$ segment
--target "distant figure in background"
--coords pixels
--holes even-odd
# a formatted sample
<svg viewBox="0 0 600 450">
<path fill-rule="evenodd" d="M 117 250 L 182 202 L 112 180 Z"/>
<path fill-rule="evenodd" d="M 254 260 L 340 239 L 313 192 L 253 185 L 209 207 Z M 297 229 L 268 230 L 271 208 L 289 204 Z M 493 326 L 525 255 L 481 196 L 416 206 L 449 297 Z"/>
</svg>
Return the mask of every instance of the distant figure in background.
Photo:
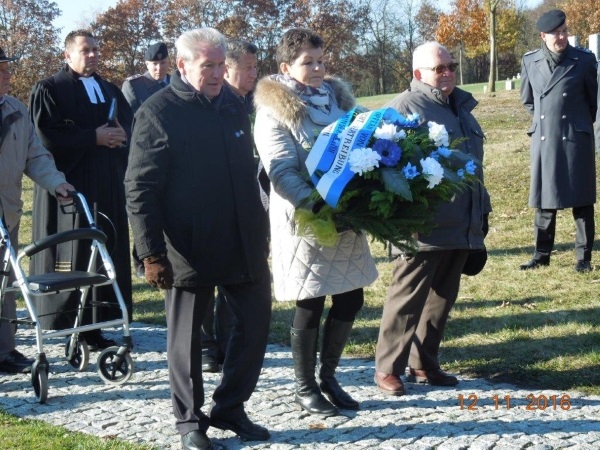
<svg viewBox="0 0 600 450">
<path fill-rule="evenodd" d="M 219 366 L 223 363 L 231 330 L 234 324 L 234 318 L 226 301 L 222 289 L 217 288 L 217 294 L 213 302 L 208 304 L 206 314 L 202 326 L 202 368 L 204 372 L 219 372 Z M 257 78 L 257 56 L 258 48 L 253 44 L 245 41 L 235 40 L 228 40 L 226 54 L 224 79 L 225 79 L 224 89 L 229 89 L 240 99 L 249 115 L 253 115 L 254 110 L 253 99 L 253 91 L 255 87 Z M 270 184 L 264 169 L 259 172 L 264 178 L 261 182 L 263 189 Z M 263 192 L 261 194 L 268 195 Z"/>
<path fill-rule="evenodd" d="M 146 100 L 153 94 L 169 84 L 170 80 L 169 72 L 170 68 L 167 46 L 162 42 L 158 42 L 150 45 L 145 52 L 145 60 L 147 71 L 143 74 L 138 74 L 127 78 L 123 84 L 121 89 L 134 114 L 142 103 Z M 137 256 L 135 246 L 132 253 L 133 262 L 137 278 L 144 278 L 144 266 Z"/>
<path fill-rule="evenodd" d="M 96 74 L 99 58 L 99 49 L 95 37 L 87 30 L 74 30 L 66 36 L 64 54 L 67 65 L 52 76 L 38 82 L 32 90 L 29 108 L 37 133 L 45 147 L 53 154 L 57 166 L 86 198 L 90 206 L 96 205 L 98 213 L 97 221 L 109 238 L 108 247 L 115 266 L 117 280 L 131 320 L 132 304 L 131 271 L 128 222 L 125 206 L 125 194 L 123 182 L 127 163 L 132 111 L 118 87 Z M 43 189 L 35 187 L 32 230 L 33 241 L 60 231 L 70 230 L 77 225 L 78 217 L 61 212 L 53 195 Z M 31 260 L 30 274 L 39 274 L 55 271 L 86 270 L 90 249 L 83 245 L 64 246 L 60 245 L 34 255 Z M 78 302 L 78 293 L 61 293 L 34 299 L 42 327 L 49 329 L 65 329 L 73 326 Z M 98 322 L 119 318 L 122 314 L 111 285 L 97 288 L 97 300 L 115 305 L 110 307 L 98 307 Z M 92 349 L 103 349 L 116 344 L 113 340 L 106 339 L 99 329 L 80 333 Z M 117 100 L 118 117 L 113 127 L 107 121 L 112 98 Z M 84 313 L 84 325 L 92 322 L 91 309 Z"/>
<path fill-rule="evenodd" d="M 127 101 L 135 113 L 142 103 L 146 100 L 153 94 L 169 84 L 170 80 L 169 72 L 170 68 L 169 56 L 166 44 L 162 42 L 158 42 L 149 46 L 145 54 L 145 60 L 147 71 L 143 74 L 134 75 L 126 79 L 122 86 L 122 91 Z"/>
<path fill-rule="evenodd" d="M 536 208 L 534 224 L 535 251 L 532 259 L 519 267 L 522 271 L 550 265 L 550 256 L 554 246 L 557 209 L 571 208 L 576 227 L 575 247 L 577 260 L 573 269 L 577 272 L 588 272 L 592 270 L 591 258 L 595 232 L 594 205 L 596 201 L 596 179 L 594 143 L 594 123 L 596 119 L 598 87 L 595 55 L 589 51 L 573 47 L 568 43 L 568 31 L 565 12 L 555 9 L 542 14 L 536 23 L 542 41 L 541 48 L 525 54 L 522 60 L 521 79 L 521 100 L 532 116 L 532 124 L 528 132 L 531 139 L 531 177 L 529 206 Z"/>
<path fill-rule="evenodd" d="M 253 97 L 257 79 L 258 49 L 255 45 L 249 42 L 237 40 L 229 40 L 227 44 L 225 71 L 224 77 L 227 85 L 240 99 L 245 105 L 248 114 L 254 114 Z"/>
<path fill-rule="evenodd" d="M 18 238 L 20 221 L 22 214 L 23 203 L 21 199 L 23 175 L 26 175 L 49 192 L 65 198 L 75 188 L 66 182 L 63 174 L 57 170 L 52 155 L 43 147 L 36 134 L 25 104 L 8 94 L 12 75 L 8 63 L 16 60 L 16 58 L 8 57 L 0 47 L 0 215 L 8 232 L 12 246 L 16 253 L 19 245 Z M 15 339 L 16 326 L 6 321 L 0 321 L 0 372 L 9 373 L 22 373 L 31 371 L 33 360 L 27 358 L 15 348 L 16 344 Z M 15 293 L 5 293 L 1 307 L 2 317 L 8 319 L 17 319 Z M 14 281 L 14 271 L 9 275 L 8 286 Z"/>
</svg>

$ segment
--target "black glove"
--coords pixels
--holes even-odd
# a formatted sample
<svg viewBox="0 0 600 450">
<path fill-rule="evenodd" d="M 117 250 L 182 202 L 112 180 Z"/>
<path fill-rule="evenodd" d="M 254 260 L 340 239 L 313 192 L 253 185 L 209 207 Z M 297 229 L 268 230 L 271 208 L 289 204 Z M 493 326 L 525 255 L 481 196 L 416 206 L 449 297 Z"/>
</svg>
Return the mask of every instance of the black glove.
<svg viewBox="0 0 600 450">
<path fill-rule="evenodd" d="M 165 253 L 148 257 L 143 260 L 146 279 L 151 286 L 163 289 L 171 289 L 173 284 L 173 269 Z"/>
</svg>

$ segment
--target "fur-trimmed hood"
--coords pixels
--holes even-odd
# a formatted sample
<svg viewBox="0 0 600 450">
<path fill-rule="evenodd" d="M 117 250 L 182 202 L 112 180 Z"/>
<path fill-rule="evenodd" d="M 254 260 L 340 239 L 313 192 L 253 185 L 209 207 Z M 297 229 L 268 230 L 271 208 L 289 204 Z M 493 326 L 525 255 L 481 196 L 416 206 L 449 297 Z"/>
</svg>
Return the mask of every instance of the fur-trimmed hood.
<svg viewBox="0 0 600 450">
<path fill-rule="evenodd" d="M 303 120 L 308 112 L 307 106 L 297 94 L 290 87 L 267 76 L 261 79 L 256 86 L 254 98 L 254 103 L 257 110 L 264 109 L 272 116 L 283 122 L 288 128 L 297 128 Z M 322 87 L 329 90 L 333 95 L 340 109 L 346 111 L 355 106 L 356 102 L 354 97 L 351 92 L 351 88 L 348 83 L 338 78 L 332 77 L 326 77 Z"/>
</svg>

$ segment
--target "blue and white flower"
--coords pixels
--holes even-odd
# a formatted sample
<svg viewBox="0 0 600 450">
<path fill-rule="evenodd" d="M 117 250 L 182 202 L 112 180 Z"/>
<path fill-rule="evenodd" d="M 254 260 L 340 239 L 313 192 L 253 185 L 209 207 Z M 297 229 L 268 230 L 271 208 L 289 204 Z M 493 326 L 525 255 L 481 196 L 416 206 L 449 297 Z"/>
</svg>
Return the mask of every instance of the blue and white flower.
<svg viewBox="0 0 600 450">
<path fill-rule="evenodd" d="M 449 138 L 448 133 L 444 125 L 435 123 L 436 122 L 428 122 L 429 132 L 429 138 L 434 142 L 436 146 L 441 147 L 439 146 L 449 147 Z"/>
<path fill-rule="evenodd" d="M 370 172 L 379 166 L 379 162 L 381 159 L 381 155 L 369 148 L 356 148 L 351 151 L 348 159 L 348 163 L 351 171 L 360 175 L 366 172 Z"/>
<path fill-rule="evenodd" d="M 427 187 L 431 190 L 433 188 L 441 182 L 443 178 L 444 170 L 439 162 L 433 158 L 427 157 L 428 158 L 421 159 L 420 162 L 422 169 L 423 176 L 427 179 L 429 183 Z"/>
</svg>

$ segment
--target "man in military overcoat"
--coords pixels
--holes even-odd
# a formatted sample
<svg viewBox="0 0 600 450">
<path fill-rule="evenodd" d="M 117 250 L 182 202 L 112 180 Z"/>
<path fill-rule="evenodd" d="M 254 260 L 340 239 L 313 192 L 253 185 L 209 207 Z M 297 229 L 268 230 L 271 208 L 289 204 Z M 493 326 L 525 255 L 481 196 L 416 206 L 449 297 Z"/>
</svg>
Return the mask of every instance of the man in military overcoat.
<svg viewBox="0 0 600 450">
<path fill-rule="evenodd" d="M 594 204 L 596 200 L 596 184 L 594 138 L 594 125 L 597 109 L 597 97 L 598 87 L 595 56 L 590 51 L 571 46 L 568 41 L 568 32 L 565 13 L 556 9 L 544 13 L 536 23 L 542 42 L 541 48 L 525 54 L 522 60 L 521 100 L 534 118 L 528 133 L 531 138 L 531 178 L 529 206 L 536 209 L 534 226 L 535 250 L 532 260 L 520 266 L 522 271 L 549 265 L 554 242 L 557 210 L 571 207 L 576 225 L 576 258 L 575 271 L 588 272 L 592 270 L 591 260 L 595 226 L 594 221 Z"/>
<path fill-rule="evenodd" d="M 144 101 L 146 101 L 153 94 L 169 84 L 170 80 L 169 69 L 170 71 L 170 65 L 166 43 L 159 42 L 150 45 L 146 51 L 145 56 L 147 71 L 143 74 L 134 75 L 126 79 L 123 84 L 121 89 L 127 101 L 130 105 L 134 114 Z M 140 278 L 144 278 L 144 266 L 137 256 L 135 248 L 132 253 L 132 258 L 136 274 Z"/>
<path fill-rule="evenodd" d="M 159 42 L 149 46 L 145 54 L 145 59 L 147 70 L 144 74 L 140 74 L 127 78 L 122 86 L 122 91 L 127 101 L 135 113 L 142 103 L 153 94 L 169 84 L 170 78 L 169 74 L 170 66 L 168 55 L 167 47 L 165 43 Z"/>
</svg>

